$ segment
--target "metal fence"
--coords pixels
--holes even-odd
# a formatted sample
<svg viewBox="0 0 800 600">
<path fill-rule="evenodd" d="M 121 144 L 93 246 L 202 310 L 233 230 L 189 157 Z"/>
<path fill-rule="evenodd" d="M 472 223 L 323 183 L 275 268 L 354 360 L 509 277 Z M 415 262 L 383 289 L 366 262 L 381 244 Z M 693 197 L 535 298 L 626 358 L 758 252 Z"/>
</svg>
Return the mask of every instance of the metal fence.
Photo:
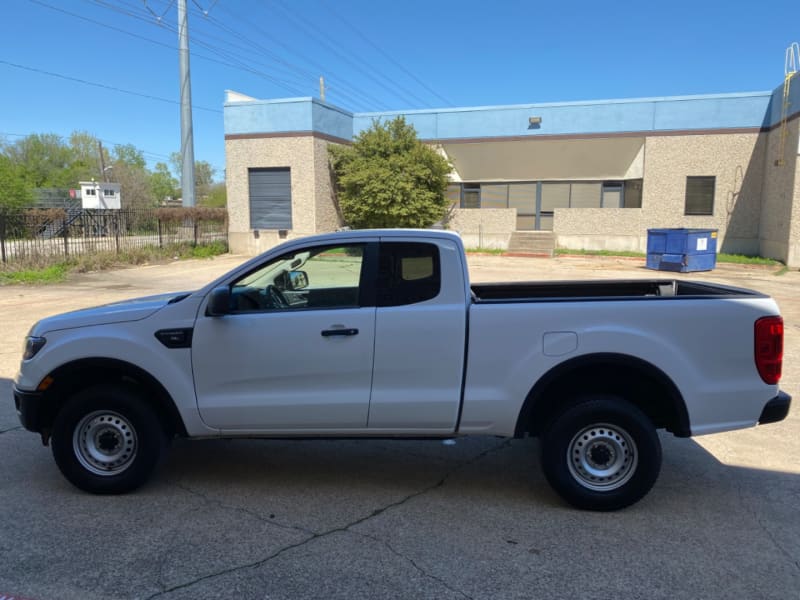
<svg viewBox="0 0 800 600">
<path fill-rule="evenodd" d="M 68 208 L 64 209 L 32 209 L 17 211 L 0 211 L 0 254 L 3 263 L 27 261 L 31 262 L 101 252 L 119 253 L 146 247 L 166 247 L 185 244 L 200 245 L 218 241 L 227 242 L 227 213 L 225 209 L 204 208 L 93 210 Z"/>
</svg>

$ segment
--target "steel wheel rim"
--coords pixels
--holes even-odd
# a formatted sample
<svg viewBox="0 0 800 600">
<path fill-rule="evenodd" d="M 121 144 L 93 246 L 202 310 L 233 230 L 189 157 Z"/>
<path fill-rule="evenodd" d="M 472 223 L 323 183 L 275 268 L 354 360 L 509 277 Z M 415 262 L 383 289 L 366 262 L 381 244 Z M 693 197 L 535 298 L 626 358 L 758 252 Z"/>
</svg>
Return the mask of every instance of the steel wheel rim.
<svg viewBox="0 0 800 600">
<path fill-rule="evenodd" d="M 627 483 L 635 473 L 638 462 L 638 454 L 636 445 L 629 433 L 618 426 L 605 423 L 597 423 L 583 429 L 573 437 L 567 449 L 567 461 L 570 473 L 576 482 L 586 489 L 597 491 L 610 491 L 618 489 Z"/>
<path fill-rule="evenodd" d="M 114 476 L 124 471 L 131 465 L 137 454 L 138 443 L 135 429 L 127 418 L 114 411 L 94 411 L 85 416 L 74 429 L 73 440 L 73 449 L 76 457 L 81 465 L 93 474 L 101 476 Z"/>
</svg>

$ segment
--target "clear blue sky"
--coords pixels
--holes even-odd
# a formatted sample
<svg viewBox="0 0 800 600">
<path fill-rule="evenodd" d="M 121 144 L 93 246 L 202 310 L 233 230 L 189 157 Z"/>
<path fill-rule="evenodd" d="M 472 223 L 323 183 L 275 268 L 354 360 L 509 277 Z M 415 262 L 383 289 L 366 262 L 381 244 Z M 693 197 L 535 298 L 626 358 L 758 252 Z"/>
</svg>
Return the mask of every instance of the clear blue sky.
<svg viewBox="0 0 800 600">
<path fill-rule="evenodd" d="M 405 0 L 188 0 L 196 159 L 210 161 L 221 178 L 225 160 L 222 109 L 224 90 L 232 89 L 261 99 L 319 95 L 318 75 L 326 76 L 328 101 L 353 111 L 487 105 L 771 90 L 783 82 L 785 48 L 800 37 L 794 9 L 788 2 L 714 2 L 674 0 L 667 2 L 527 2 L 507 0 Z M 144 151 L 151 166 L 180 147 L 179 106 L 11 67 L 10 63 L 175 101 L 179 99 L 176 0 L 7 0 L 2 3 L 3 32 L 0 42 L 0 135 L 38 133 L 68 134 L 83 129 L 110 143 L 132 143 Z"/>
</svg>

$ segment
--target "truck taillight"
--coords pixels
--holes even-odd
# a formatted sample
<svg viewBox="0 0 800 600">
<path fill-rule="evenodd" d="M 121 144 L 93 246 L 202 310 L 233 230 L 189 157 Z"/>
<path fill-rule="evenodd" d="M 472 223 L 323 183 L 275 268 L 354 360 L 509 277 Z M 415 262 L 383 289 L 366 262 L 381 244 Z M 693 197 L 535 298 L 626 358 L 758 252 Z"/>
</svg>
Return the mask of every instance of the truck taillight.
<svg viewBox="0 0 800 600">
<path fill-rule="evenodd" d="M 764 382 L 768 384 L 777 384 L 781 377 L 783 353 L 783 337 L 784 327 L 782 318 L 778 316 L 759 318 L 755 323 L 755 361 L 758 372 Z"/>
</svg>

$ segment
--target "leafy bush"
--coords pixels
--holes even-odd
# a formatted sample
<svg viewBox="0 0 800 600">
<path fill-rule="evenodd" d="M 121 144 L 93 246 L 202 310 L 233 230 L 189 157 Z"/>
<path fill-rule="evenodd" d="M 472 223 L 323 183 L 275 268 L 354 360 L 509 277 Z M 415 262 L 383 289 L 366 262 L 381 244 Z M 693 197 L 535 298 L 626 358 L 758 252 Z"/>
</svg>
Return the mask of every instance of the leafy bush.
<svg viewBox="0 0 800 600">
<path fill-rule="evenodd" d="M 445 195 L 448 182 L 447 176 L 452 169 L 448 160 L 434 149 L 420 142 L 414 129 L 402 116 L 386 123 L 373 122 L 372 126 L 358 135 L 351 146 L 329 146 L 331 163 L 335 176 L 340 207 L 346 224 L 354 228 L 413 227 L 427 227 L 443 219 L 448 207 Z"/>
</svg>

